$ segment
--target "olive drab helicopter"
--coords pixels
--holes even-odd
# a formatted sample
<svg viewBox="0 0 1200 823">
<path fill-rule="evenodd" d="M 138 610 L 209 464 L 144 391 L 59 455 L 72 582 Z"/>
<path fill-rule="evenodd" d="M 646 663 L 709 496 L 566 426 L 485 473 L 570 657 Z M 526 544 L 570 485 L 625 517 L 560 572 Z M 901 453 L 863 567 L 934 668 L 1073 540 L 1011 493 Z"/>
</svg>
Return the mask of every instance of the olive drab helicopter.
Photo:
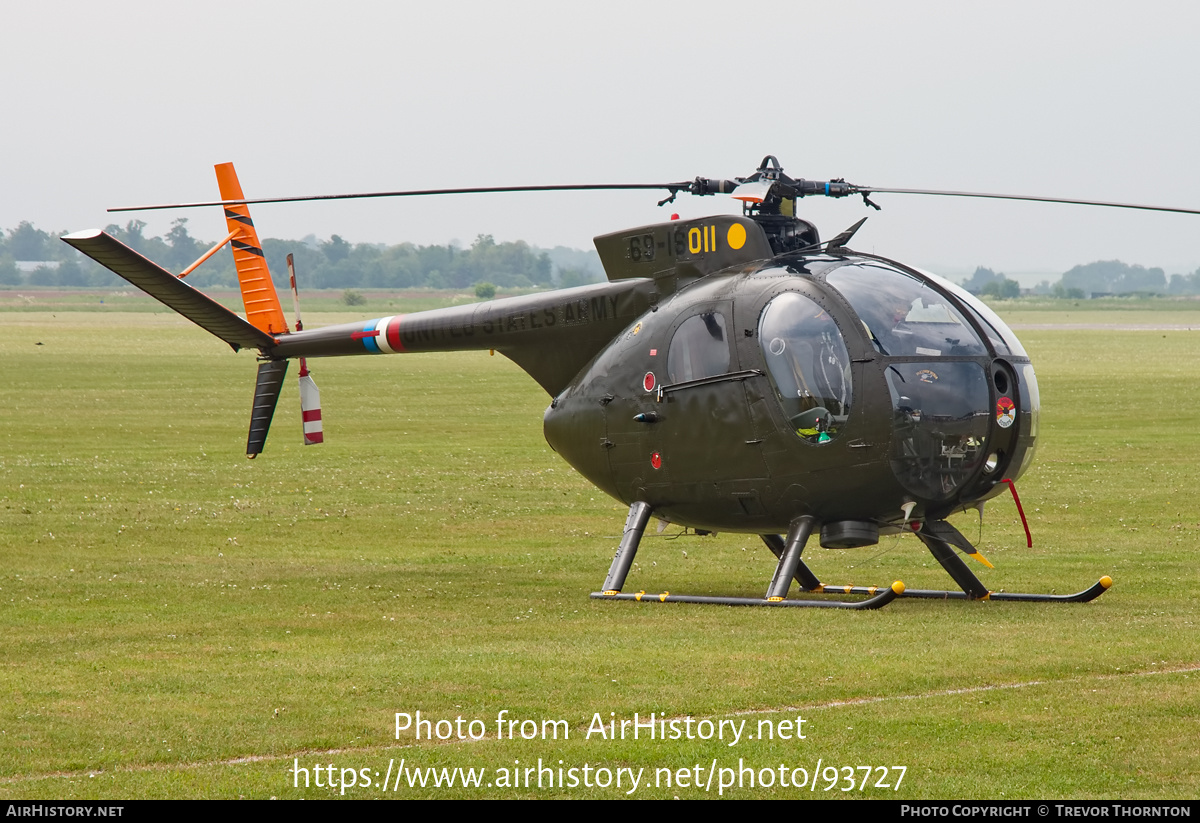
<svg viewBox="0 0 1200 823">
<path fill-rule="evenodd" d="M 67 235 L 63 240 L 234 347 L 257 349 L 259 361 L 247 447 L 249 458 L 262 451 L 290 358 L 301 360 L 301 399 L 306 443 L 322 440 L 319 397 L 307 367 L 307 358 L 490 349 L 508 356 L 549 393 L 543 431 L 550 446 L 595 486 L 630 507 L 622 538 L 601 590 L 590 595 L 597 599 L 863 609 L 878 608 L 898 597 L 1084 602 L 1101 595 L 1113 582 L 1108 577 L 1071 596 L 993 592 L 968 568 L 959 553 L 988 562 L 946 518 L 1011 490 L 1035 457 L 1040 403 L 1034 368 L 1016 336 L 994 312 L 966 291 L 934 275 L 848 246 L 865 219 L 827 241 L 795 211 L 803 196 L 862 196 L 891 193 L 1003 198 L 1151 209 L 1157 207 L 1052 198 L 885 188 L 793 179 L 768 155 L 752 176 L 727 180 L 702 178 L 676 183 L 496 187 L 246 200 L 230 163 L 216 167 L 222 201 L 132 208 L 223 207 L 230 234 L 180 275 L 171 274 L 101 230 Z M 247 207 L 253 203 L 390 196 L 597 189 L 658 189 L 669 196 L 729 194 L 743 203 L 743 214 L 657 223 L 594 238 L 608 281 L 602 283 L 312 329 L 288 326 Z M 621 591 L 650 517 L 700 531 L 757 533 L 780 561 L 762 599 Z M 957 591 L 826 585 L 800 558 L 814 533 L 823 548 L 863 548 L 900 531 L 914 533 L 952 578 Z M 246 311 L 245 320 L 188 285 L 183 278 L 227 243 L 232 247 Z M 856 601 L 787 596 L 794 579 L 800 592 L 866 596 Z"/>
</svg>

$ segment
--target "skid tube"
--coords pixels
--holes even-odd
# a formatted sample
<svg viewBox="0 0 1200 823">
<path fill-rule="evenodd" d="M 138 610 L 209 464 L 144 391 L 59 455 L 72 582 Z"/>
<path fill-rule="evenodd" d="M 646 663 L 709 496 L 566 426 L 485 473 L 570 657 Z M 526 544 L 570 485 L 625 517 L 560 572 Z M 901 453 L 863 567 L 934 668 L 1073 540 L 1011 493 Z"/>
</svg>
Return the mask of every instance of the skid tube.
<svg viewBox="0 0 1200 823">
<path fill-rule="evenodd" d="M 981 597 L 973 597 L 962 591 L 913 589 L 906 589 L 897 597 L 925 599 L 983 600 L 1002 601 L 1081 603 L 1088 602 L 1097 598 L 1112 586 L 1112 578 L 1104 575 L 1099 581 L 1088 588 L 1079 592 L 1064 595 L 989 591 Z M 823 586 L 821 590 L 827 593 L 831 591 L 853 594 L 867 594 L 876 588 Z"/>
<path fill-rule="evenodd" d="M 874 587 L 855 587 L 854 594 L 868 594 L 873 595 L 865 600 L 854 602 L 807 599 L 728 597 L 672 594 L 668 592 L 650 593 L 594 592 L 590 594 L 591 599 L 633 601 L 644 603 L 683 603 L 739 606 L 829 608 L 858 610 L 868 610 L 881 608 L 903 594 L 905 590 L 903 583 L 897 580 L 891 587 L 881 589 Z"/>
</svg>

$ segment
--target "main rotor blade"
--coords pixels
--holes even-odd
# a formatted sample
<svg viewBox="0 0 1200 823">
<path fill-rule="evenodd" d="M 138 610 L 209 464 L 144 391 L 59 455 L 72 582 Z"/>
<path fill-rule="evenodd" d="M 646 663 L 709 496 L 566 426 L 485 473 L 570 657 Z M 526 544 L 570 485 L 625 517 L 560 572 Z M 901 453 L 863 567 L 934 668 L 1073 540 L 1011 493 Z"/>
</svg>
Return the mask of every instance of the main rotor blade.
<svg viewBox="0 0 1200 823">
<path fill-rule="evenodd" d="M 224 200 L 109 208 L 107 212 L 118 212 L 216 206 L 245 205 L 292 202 L 358 199 L 459 194 L 475 194 L 521 192 L 556 191 L 633 190 L 669 190 L 673 192 L 688 190 L 695 184 L 691 181 L 676 183 L 646 184 L 577 184 L 458 188 L 359 193 L 234 200 Z"/>
<path fill-rule="evenodd" d="M 667 190 L 672 194 L 665 202 L 672 200 L 676 194 L 683 192 L 699 195 L 707 195 L 732 192 L 740 180 L 711 180 L 699 177 L 692 181 L 663 183 L 528 185 L 523 186 L 474 187 L 318 195 L 158 204 L 111 208 L 107 212 L 118 212 L 258 204 L 463 194 L 621 190 Z M 835 197 L 858 195 L 865 197 L 875 193 L 977 198 L 1080 205 L 1187 214 L 1200 214 L 1200 209 L 1070 198 L 961 191 L 874 187 L 854 184 L 839 180 L 825 182 L 787 179 L 782 183 L 789 196 L 804 196 L 821 195 Z"/>
<path fill-rule="evenodd" d="M 1190 214 L 1200 214 L 1200 209 L 1195 209 L 1115 202 L 1027 195 L 1017 195 L 974 192 L 871 187 L 867 186 L 850 185 L 852 194 L 867 194 L 882 193 L 911 194 L 939 196 L 996 199 L 1082 205 Z"/>
</svg>

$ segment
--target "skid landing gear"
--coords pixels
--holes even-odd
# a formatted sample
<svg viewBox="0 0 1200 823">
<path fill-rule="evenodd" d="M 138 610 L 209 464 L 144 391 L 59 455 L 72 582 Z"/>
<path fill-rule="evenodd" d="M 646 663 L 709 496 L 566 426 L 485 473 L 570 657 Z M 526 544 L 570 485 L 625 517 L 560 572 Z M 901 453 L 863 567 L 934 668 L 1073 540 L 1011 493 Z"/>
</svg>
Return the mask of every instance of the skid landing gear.
<svg viewBox="0 0 1200 823">
<path fill-rule="evenodd" d="M 867 599 L 855 602 L 816 600 L 788 600 L 786 596 L 793 577 L 801 586 L 802 590 L 821 591 L 819 581 L 801 561 L 801 554 L 816 521 L 809 517 L 800 518 L 793 524 L 785 541 L 776 535 L 768 535 L 763 538 L 780 560 L 764 598 L 702 596 L 661 593 L 622 593 L 623 587 L 651 513 L 651 507 L 643 502 L 635 502 L 630 508 L 622 538 L 605 581 L 603 591 L 590 594 L 593 599 L 668 603 L 672 602 L 744 606 L 825 608 L 862 610 L 879 608 L 889 603 L 905 591 L 903 583 L 897 581 L 887 588 L 861 588 L 851 593 L 848 586 L 844 593 L 867 594 Z"/>
<path fill-rule="evenodd" d="M 817 522 L 812 517 L 802 517 L 793 522 L 786 539 L 776 534 L 765 534 L 760 537 L 779 561 L 765 596 L 761 598 L 703 596 L 645 592 L 626 593 L 622 590 L 652 511 L 648 504 L 636 501 L 630 508 L 621 541 L 601 591 L 590 593 L 593 599 L 667 603 L 672 602 L 745 606 L 830 608 L 861 610 L 879 608 L 900 597 L 906 598 L 1080 603 L 1094 600 L 1112 586 L 1112 578 L 1105 576 L 1084 591 L 1063 595 L 989 591 L 963 561 L 955 549 L 981 559 L 981 555 L 954 526 L 943 520 L 926 521 L 916 534 L 962 591 L 944 590 L 906 589 L 902 582 L 896 581 L 889 587 L 838 586 L 823 584 L 801 559 L 802 552 Z M 860 601 L 840 601 L 805 599 L 788 600 L 787 595 L 793 579 L 803 593 L 860 595 L 868 598 Z"/>
<path fill-rule="evenodd" d="M 1062 595 L 989 591 L 955 551 L 956 546 L 970 556 L 981 557 L 975 547 L 952 525 L 945 521 L 927 521 L 916 535 L 927 547 L 935 558 L 960 587 L 962 591 L 916 589 L 906 588 L 896 596 L 905 598 L 1079 603 L 1092 601 L 1112 586 L 1112 579 L 1106 575 L 1090 587 L 1077 593 Z M 875 587 L 833 586 L 821 583 L 803 563 L 799 563 L 794 575 L 803 591 L 860 595 L 870 595 L 879 590 Z M 778 535 L 761 535 L 764 542 L 778 558 L 782 554 L 784 542 Z"/>
<path fill-rule="evenodd" d="M 927 521 L 917 535 L 947 572 L 963 591 L 921 590 L 906 590 L 904 597 L 935 599 L 956 599 L 1035 602 L 1088 602 L 1103 594 L 1112 584 L 1112 579 L 1106 575 L 1086 590 L 1066 595 L 999 592 L 990 592 L 967 566 L 955 551 L 955 547 L 962 549 L 970 555 L 977 556 L 978 552 L 954 526 L 944 521 Z"/>
</svg>

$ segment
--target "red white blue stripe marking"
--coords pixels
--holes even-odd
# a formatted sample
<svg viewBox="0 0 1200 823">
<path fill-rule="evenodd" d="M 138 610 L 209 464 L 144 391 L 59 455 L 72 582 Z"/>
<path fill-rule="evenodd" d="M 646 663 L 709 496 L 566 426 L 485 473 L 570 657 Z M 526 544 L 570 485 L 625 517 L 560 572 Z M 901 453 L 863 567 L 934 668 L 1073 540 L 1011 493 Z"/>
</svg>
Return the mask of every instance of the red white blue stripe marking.
<svg viewBox="0 0 1200 823">
<path fill-rule="evenodd" d="M 361 341 L 368 352 L 377 354 L 398 353 L 404 352 L 405 348 L 400 340 L 399 333 L 400 320 L 404 315 L 397 315 L 368 321 L 364 325 L 361 331 L 353 334 L 353 338 Z"/>
</svg>

